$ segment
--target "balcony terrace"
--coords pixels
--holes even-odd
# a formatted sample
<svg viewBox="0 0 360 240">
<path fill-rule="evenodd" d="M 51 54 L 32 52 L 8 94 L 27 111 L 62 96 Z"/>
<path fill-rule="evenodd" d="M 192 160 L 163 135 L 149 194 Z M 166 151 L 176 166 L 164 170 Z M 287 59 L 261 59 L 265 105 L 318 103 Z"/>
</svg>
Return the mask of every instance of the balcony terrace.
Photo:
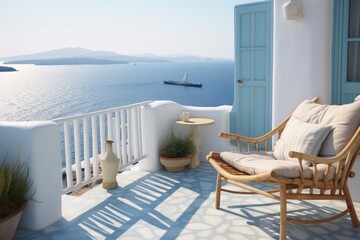
<svg viewBox="0 0 360 240">
<path fill-rule="evenodd" d="M 0 124 L 0 134 L 7 135 L 15 132 L 19 137 L 3 144 L 3 148 L 9 148 L 11 153 L 16 153 L 19 142 L 32 144 L 24 144 L 22 151 L 30 154 L 30 173 L 37 188 L 35 198 L 38 202 L 29 201 L 14 239 L 209 239 L 277 239 L 279 235 L 279 202 L 257 195 L 238 195 L 223 193 L 220 210 L 215 209 L 215 190 L 216 172 L 204 158 L 210 150 L 224 150 L 235 149 L 232 145 L 217 137 L 218 132 L 229 130 L 230 105 L 211 108 L 182 106 L 173 102 L 156 101 L 143 103 L 57 120 L 57 124 L 51 123 L 28 123 Z M 172 131 L 186 133 L 188 128 L 174 123 L 182 111 L 189 111 L 191 116 L 212 118 L 216 121 L 214 125 L 199 127 L 203 139 L 200 154 L 201 164 L 199 168 L 178 173 L 168 173 L 159 164 L 159 148 L 164 138 Z M 360 229 L 353 228 L 349 215 L 329 223 L 314 225 L 288 225 L 288 239 L 360 239 Z M 66 194 L 94 182 L 102 176 L 96 171 L 99 160 L 104 150 L 104 139 L 109 137 L 115 140 L 115 150 L 122 159 L 124 153 L 130 161 L 122 161 L 117 178 L 119 188 L 106 190 L 99 185 L 78 196 Z M 288 213 L 294 217 L 311 216 L 315 219 L 321 216 L 330 216 L 344 209 L 345 203 L 324 201 L 297 201 L 288 203 Z M 60 150 L 51 147 L 56 145 L 60 149 L 59 141 L 65 154 L 67 164 L 63 169 L 66 175 L 61 188 Z M 72 130 L 64 130 L 63 138 L 59 138 L 59 125 Z M 358 214 L 360 215 L 360 204 L 355 202 Z M 134 124 L 138 128 L 135 135 L 133 131 Z M 100 144 L 93 139 L 101 139 Z M 357 188 L 350 183 L 350 188 Z"/>
</svg>

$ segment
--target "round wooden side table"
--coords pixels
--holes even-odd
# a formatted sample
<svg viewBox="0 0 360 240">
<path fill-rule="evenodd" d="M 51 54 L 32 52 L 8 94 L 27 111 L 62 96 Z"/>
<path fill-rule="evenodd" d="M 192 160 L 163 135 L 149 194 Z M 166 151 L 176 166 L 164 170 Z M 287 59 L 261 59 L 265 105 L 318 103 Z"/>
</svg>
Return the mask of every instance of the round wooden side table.
<svg viewBox="0 0 360 240">
<path fill-rule="evenodd" d="M 189 126 L 190 134 L 192 135 L 194 143 L 196 147 L 196 151 L 189 165 L 189 168 L 192 169 L 196 168 L 200 166 L 199 154 L 200 150 L 200 146 L 202 142 L 201 137 L 198 130 L 198 126 L 202 126 L 214 124 L 215 120 L 207 118 L 189 118 L 189 120 L 188 121 L 184 121 L 180 120 L 176 121 L 177 124 Z"/>
</svg>

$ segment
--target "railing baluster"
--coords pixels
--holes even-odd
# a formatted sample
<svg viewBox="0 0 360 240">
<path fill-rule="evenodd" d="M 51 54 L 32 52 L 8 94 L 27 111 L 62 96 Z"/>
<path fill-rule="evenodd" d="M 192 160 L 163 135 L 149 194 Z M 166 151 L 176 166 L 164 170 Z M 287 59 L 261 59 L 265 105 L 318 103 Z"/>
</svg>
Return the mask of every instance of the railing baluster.
<svg viewBox="0 0 360 240">
<path fill-rule="evenodd" d="M 136 146 L 134 149 L 134 158 L 137 159 L 139 158 L 141 154 L 140 153 L 140 147 L 139 130 L 139 114 L 138 107 L 135 107 L 132 112 L 133 115 L 133 117 L 134 115 L 132 124 L 135 126 L 132 129 L 132 133 L 134 144 Z"/>
<path fill-rule="evenodd" d="M 108 138 L 106 139 L 110 140 L 114 140 L 113 137 L 113 129 L 112 125 L 113 127 L 112 120 L 113 122 L 112 116 L 112 112 L 108 112 L 110 113 L 107 113 L 107 117 L 108 131 L 108 136 L 107 134 Z"/>
<path fill-rule="evenodd" d="M 124 164 L 128 163 L 128 161 L 126 149 L 127 140 L 126 131 L 126 124 L 125 111 L 123 110 L 120 111 L 121 117 L 121 147 L 122 151 L 121 153 L 122 159 L 122 163 Z"/>
<path fill-rule="evenodd" d="M 93 176 L 96 180 L 98 178 L 99 174 L 99 168 L 98 149 L 98 142 L 97 127 L 97 123 L 96 116 L 92 116 L 91 118 L 92 130 L 92 156 L 93 172 Z"/>
<path fill-rule="evenodd" d="M 71 157 L 71 152 L 70 137 L 69 122 L 64 122 L 64 139 L 65 151 L 66 169 L 66 176 L 67 188 L 72 188 L 73 186 L 73 175 Z"/>
<path fill-rule="evenodd" d="M 120 131 L 121 133 L 120 125 L 121 123 L 120 118 L 119 111 L 116 111 L 115 114 L 115 121 L 116 127 L 115 125 L 116 137 L 115 144 L 116 154 L 119 159 L 120 157 L 120 164 L 122 164 L 121 159 L 121 140 Z"/>
<path fill-rule="evenodd" d="M 105 133 L 105 116 L 104 114 L 100 114 L 100 141 L 101 151 L 101 155 L 102 157 L 105 153 L 105 138 L 106 140 Z"/>
<path fill-rule="evenodd" d="M 89 129 L 88 118 L 84 118 L 83 121 L 83 132 L 84 156 L 84 167 L 85 177 L 85 181 L 90 179 L 91 178 L 90 159 L 90 155 L 89 136 Z"/>
<path fill-rule="evenodd" d="M 137 132 L 138 143 L 139 155 L 140 153 L 139 159 L 142 155 L 143 156 L 142 138 L 142 133 L 141 135 L 142 131 L 141 124 L 142 119 L 140 118 L 142 118 L 141 113 L 141 106 L 137 106 L 137 108 L 136 106 L 138 119 L 137 123 L 138 122 L 137 128 L 138 134 Z"/>
<path fill-rule="evenodd" d="M 131 130 L 132 126 L 131 121 L 131 110 L 133 109 L 126 109 L 126 125 L 127 133 L 126 131 L 127 141 L 127 151 L 128 161 L 131 162 L 133 158 L 132 143 Z"/>
<path fill-rule="evenodd" d="M 82 182 L 82 170 L 81 165 L 80 140 L 79 121 L 80 120 L 76 119 L 74 121 L 74 136 L 75 154 L 75 160 L 76 178 L 76 183 L 79 184 Z"/>
</svg>

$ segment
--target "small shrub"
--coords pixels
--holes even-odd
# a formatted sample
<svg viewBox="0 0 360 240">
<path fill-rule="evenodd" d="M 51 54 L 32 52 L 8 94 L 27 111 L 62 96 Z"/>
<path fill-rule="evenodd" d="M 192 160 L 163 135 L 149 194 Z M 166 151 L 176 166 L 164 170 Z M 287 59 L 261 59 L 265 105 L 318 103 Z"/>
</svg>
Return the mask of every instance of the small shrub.
<svg viewBox="0 0 360 240">
<path fill-rule="evenodd" d="M 5 156 L 0 166 L 0 219 L 5 217 L 9 215 L 16 210 L 20 209 L 21 205 L 23 204 L 32 198 L 31 194 L 28 195 L 32 187 L 32 182 L 29 177 L 29 170 L 27 162 L 21 162 L 19 159 L 19 153 L 15 162 L 11 164 L 7 162 L 7 156 Z"/>
<path fill-rule="evenodd" d="M 161 157 L 172 158 L 177 158 L 189 156 L 194 154 L 196 149 L 194 143 L 193 143 L 191 135 L 185 136 L 186 137 L 178 136 L 177 136 L 172 132 L 170 136 L 167 137 L 164 143 L 161 148 L 160 153 Z"/>
</svg>

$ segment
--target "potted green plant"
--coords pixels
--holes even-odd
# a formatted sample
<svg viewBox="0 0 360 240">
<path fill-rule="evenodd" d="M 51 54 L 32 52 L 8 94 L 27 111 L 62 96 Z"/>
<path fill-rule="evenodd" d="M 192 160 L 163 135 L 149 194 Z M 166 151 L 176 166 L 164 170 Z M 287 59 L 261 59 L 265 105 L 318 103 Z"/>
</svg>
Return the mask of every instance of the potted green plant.
<svg viewBox="0 0 360 240">
<path fill-rule="evenodd" d="M 189 164 L 196 149 L 192 139 L 191 135 L 184 136 L 184 137 L 180 135 L 176 135 L 172 132 L 166 139 L 163 144 L 160 150 L 160 161 L 167 171 L 174 172 L 179 172 L 183 171 L 185 166 Z"/>
<path fill-rule="evenodd" d="M 31 199 L 33 194 L 30 194 L 32 186 L 32 182 L 29 177 L 29 170 L 27 162 L 21 162 L 19 159 L 19 153 L 16 160 L 14 163 L 9 163 L 6 156 L 0 164 L 0 239 L 11 239 L 15 233 L 16 229 L 22 213 L 25 208 L 27 201 Z"/>
</svg>

